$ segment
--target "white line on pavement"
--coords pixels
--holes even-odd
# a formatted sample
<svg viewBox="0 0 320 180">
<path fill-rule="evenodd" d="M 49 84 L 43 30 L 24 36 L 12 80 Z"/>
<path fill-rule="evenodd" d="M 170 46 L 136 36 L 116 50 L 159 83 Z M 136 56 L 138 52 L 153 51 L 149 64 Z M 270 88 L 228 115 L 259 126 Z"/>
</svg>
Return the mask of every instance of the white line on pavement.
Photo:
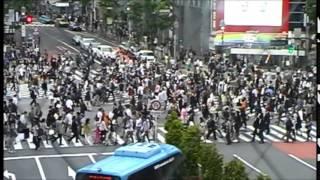
<svg viewBox="0 0 320 180">
<path fill-rule="evenodd" d="M 252 169 L 258 173 L 264 176 L 267 174 L 264 173 L 263 172 L 252 165 L 236 154 L 233 154 L 233 156 L 239 160 Z"/>
<path fill-rule="evenodd" d="M 87 153 L 71 154 L 62 154 L 46 155 L 29 156 L 10 157 L 6 157 L 4 158 L 5 162 L 7 160 L 15 160 L 24 159 L 41 158 L 47 158 L 64 157 L 77 157 L 81 156 L 96 155 L 113 155 L 113 152 L 107 152 L 105 153 Z"/>
<path fill-rule="evenodd" d="M 310 168 L 316 171 L 316 168 L 309 164 L 297 157 L 291 154 L 288 154 L 290 157 L 305 165 Z"/>
<path fill-rule="evenodd" d="M 42 180 L 46 180 L 46 179 L 42 166 L 38 157 L 36 157 L 35 160 L 40 173 L 41 179 Z"/>
<path fill-rule="evenodd" d="M 164 133 L 168 133 L 167 132 L 164 127 L 159 127 L 158 129 Z"/>
<path fill-rule="evenodd" d="M 65 45 L 66 46 L 70 48 L 78 53 L 80 53 L 80 51 L 79 50 L 75 48 L 63 41 L 59 40 L 56 41 L 58 41 Z"/>
<path fill-rule="evenodd" d="M 165 143 L 165 139 L 162 135 L 158 133 L 157 136 L 157 138 L 160 142 Z"/>
<path fill-rule="evenodd" d="M 96 160 L 94 159 L 92 154 L 90 154 L 89 156 L 88 154 L 89 159 L 93 162 L 91 163 L 96 163 Z"/>
</svg>

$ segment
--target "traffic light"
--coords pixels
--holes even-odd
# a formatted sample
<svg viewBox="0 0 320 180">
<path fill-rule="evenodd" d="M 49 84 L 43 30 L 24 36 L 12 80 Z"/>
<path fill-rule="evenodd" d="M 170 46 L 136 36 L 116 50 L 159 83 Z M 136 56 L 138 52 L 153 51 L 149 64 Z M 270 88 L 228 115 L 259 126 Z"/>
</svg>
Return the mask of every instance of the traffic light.
<svg viewBox="0 0 320 180">
<path fill-rule="evenodd" d="M 27 16 L 26 21 L 28 24 L 32 23 L 32 16 Z"/>
</svg>

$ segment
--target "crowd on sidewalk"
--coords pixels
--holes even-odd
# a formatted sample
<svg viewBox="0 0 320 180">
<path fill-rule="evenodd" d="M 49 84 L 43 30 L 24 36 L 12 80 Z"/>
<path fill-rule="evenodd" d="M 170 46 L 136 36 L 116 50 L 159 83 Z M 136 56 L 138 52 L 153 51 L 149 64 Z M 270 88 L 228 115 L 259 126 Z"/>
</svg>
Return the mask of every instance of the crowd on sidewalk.
<svg viewBox="0 0 320 180">
<path fill-rule="evenodd" d="M 264 141 L 264 133 L 270 133 L 270 123 L 285 124 L 287 142 L 301 132 L 302 124 L 306 124 L 307 134 L 309 141 L 311 128 L 314 118 L 315 90 L 314 73 L 297 70 L 289 76 L 284 77 L 283 71 L 278 67 L 274 81 L 265 78 L 263 73 L 255 66 L 250 66 L 243 60 L 232 61 L 216 55 L 210 57 L 207 70 L 203 70 L 201 63 L 195 59 L 192 53 L 186 53 L 183 58 L 187 67 L 189 74 L 182 74 L 183 65 L 173 65 L 168 61 L 164 67 L 160 64 L 151 64 L 145 60 L 133 59 L 129 65 L 120 58 L 114 59 L 107 58 L 102 60 L 102 68 L 99 75 L 92 78 L 89 71 L 94 68 L 94 61 L 96 57 L 92 54 L 85 58 L 74 61 L 72 57 L 65 55 L 57 55 L 50 58 L 46 50 L 42 55 L 32 49 L 22 50 L 15 48 L 10 52 L 5 53 L 5 66 L 9 69 L 5 73 L 5 81 L 4 92 L 8 85 L 16 94 L 3 102 L 4 110 L 4 125 L 6 141 L 10 152 L 14 151 L 13 147 L 17 133 L 24 133 L 24 139 L 29 139 L 29 132 L 33 133 L 33 141 L 36 146 L 36 151 L 40 146 L 40 140 L 43 139 L 61 144 L 62 135 L 67 137 L 69 142 L 75 137 L 77 141 L 82 138 L 86 139 L 93 137 L 94 143 L 117 144 L 117 133 L 120 128 L 126 144 L 136 140 L 141 141 L 150 140 L 151 129 L 154 128 L 154 122 L 150 112 L 150 100 L 157 100 L 164 104 L 164 109 L 175 109 L 178 113 L 182 122 L 187 125 L 195 124 L 195 110 L 201 110 L 200 126 L 202 130 L 203 137 L 209 139 L 213 133 L 213 140 L 217 139 L 216 132 L 230 144 L 236 140 L 240 142 L 239 136 L 240 128 L 246 128 L 249 119 L 248 113 L 254 113 L 254 132 L 252 142 L 257 134 L 262 144 Z M 19 94 L 18 83 L 28 82 L 31 100 L 29 112 L 19 112 Z M 99 102 L 104 104 L 109 102 L 109 100 L 113 100 L 113 111 L 105 112 L 103 108 L 99 108 L 94 118 L 86 118 L 86 112 L 94 110 L 93 106 Z M 50 100 L 50 106 L 46 114 L 38 101 L 39 89 L 43 91 L 45 96 Z M 75 69 L 82 69 L 84 75 L 81 81 L 75 79 L 73 75 Z M 126 94 L 129 99 L 129 103 L 125 104 L 122 97 Z M 86 66 L 81 67 L 81 61 L 85 62 Z M 116 96 L 120 96 L 120 100 L 116 102 Z M 90 121 L 95 121 L 92 128 Z M 220 132 L 225 131 L 225 138 Z M 282 122 L 283 114 L 286 120 Z M 49 81 L 52 87 L 48 88 Z"/>
</svg>

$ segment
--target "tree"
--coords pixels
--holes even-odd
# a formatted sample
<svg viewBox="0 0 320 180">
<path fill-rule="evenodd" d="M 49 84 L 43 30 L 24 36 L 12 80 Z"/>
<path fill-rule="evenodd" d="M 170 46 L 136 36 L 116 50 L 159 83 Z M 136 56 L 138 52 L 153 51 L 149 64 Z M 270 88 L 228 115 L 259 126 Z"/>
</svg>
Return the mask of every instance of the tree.
<svg viewBox="0 0 320 180">
<path fill-rule="evenodd" d="M 217 149 L 214 144 L 201 144 L 201 150 L 199 156 L 199 164 L 201 164 L 202 168 L 202 175 L 204 180 L 205 180 L 218 179 L 216 180 L 222 179 L 223 175 L 223 156 L 219 154 Z"/>
<path fill-rule="evenodd" d="M 160 10 L 168 9 L 172 6 L 172 2 L 169 0 L 157 0 L 159 1 L 151 0 L 131 0 L 128 6 L 130 7 L 130 12 L 129 18 L 133 21 L 134 27 L 133 27 L 136 32 L 137 32 L 138 38 L 144 36 L 148 36 L 150 40 L 151 39 L 157 34 L 158 30 L 164 30 L 172 26 L 174 21 L 174 17 L 173 16 L 169 16 L 169 14 L 161 14 Z"/>
<path fill-rule="evenodd" d="M 185 157 L 184 165 L 183 169 L 186 176 L 195 176 L 199 175 L 198 168 L 198 158 L 200 154 L 200 144 L 201 140 L 200 135 L 200 131 L 198 127 L 196 126 L 192 126 L 190 127 L 189 127 L 184 131 L 183 132 L 180 145 L 182 151 Z"/>
<path fill-rule="evenodd" d="M 165 129 L 165 130 L 169 131 L 171 123 L 175 120 L 179 119 L 178 116 L 177 112 L 174 110 L 170 110 L 170 111 L 167 116 L 166 118 L 165 127 L 164 125 Z"/>
<path fill-rule="evenodd" d="M 165 126 L 165 130 L 167 130 L 167 132 L 165 135 L 166 143 L 173 145 L 181 149 L 181 144 L 183 132 L 183 123 L 182 125 L 180 118 L 179 120 L 176 112 L 172 112 L 167 116 Z"/>
<path fill-rule="evenodd" d="M 105 23 L 105 25 L 107 25 L 108 19 L 112 19 L 113 22 L 119 15 L 119 7 L 120 7 L 117 0 L 101 0 L 99 4 L 103 12 L 103 19 Z"/>
<path fill-rule="evenodd" d="M 225 164 L 224 169 L 224 171 L 223 180 L 249 180 L 248 176 L 245 170 L 245 168 L 242 163 L 238 160 L 233 160 Z"/>
<path fill-rule="evenodd" d="M 8 0 L 4 2 L 7 4 L 7 9 L 13 9 L 17 11 L 20 11 L 22 7 L 25 7 L 27 11 L 27 12 L 32 10 L 32 0 Z"/>
<path fill-rule="evenodd" d="M 315 21 L 316 19 L 316 0 L 306 0 L 306 4 L 305 9 L 306 12 L 309 17 L 310 20 Z"/>
</svg>

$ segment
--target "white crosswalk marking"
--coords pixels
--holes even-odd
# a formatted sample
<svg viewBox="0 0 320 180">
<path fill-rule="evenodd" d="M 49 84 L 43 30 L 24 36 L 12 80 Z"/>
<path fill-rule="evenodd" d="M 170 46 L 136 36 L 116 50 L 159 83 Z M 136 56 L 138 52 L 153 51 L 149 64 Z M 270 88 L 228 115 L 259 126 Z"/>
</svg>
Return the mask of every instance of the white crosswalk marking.
<svg viewBox="0 0 320 180">
<path fill-rule="evenodd" d="M 118 144 L 122 145 L 123 143 L 124 145 L 124 140 L 122 138 L 121 139 L 119 135 L 116 135 L 116 137 Z"/>
<path fill-rule="evenodd" d="M 62 142 L 61 140 L 62 144 L 60 147 L 68 147 L 69 146 L 63 136 L 62 138 Z"/>
<path fill-rule="evenodd" d="M 73 138 L 72 141 L 74 145 L 74 146 L 79 147 L 83 146 L 83 145 L 80 140 L 77 142 L 76 143 L 76 138 Z"/>
<path fill-rule="evenodd" d="M 33 142 L 33 134 L 30 133 L 29 139 L 27 139 L 27 142 L 30 149 L 35 149 L 36 148 L 34 143 Z"/>
<path fill-rule="evenodd" d="M 157 133 L 157 138 L 161 143 L 165 143 L 165 139 L 161 134 Z"/>
<path fill-rule="evenodd" d="M 264 133 L 265 141 L 269 143 L 272 142 L 284 142 L 284 138 L 285 136 L 286 130 L 280 126 L 274 125 L 270 125 L 270 134 L 268 135 Z M 30 132 L 30 136 L 26 142 L 22 142 L 23 138 L 23 134 L 19 133 L 16 139 L 16 143 L 14 145 L 14 149 L 17 150 L 31 149 L 35 149 L 35 144 L 33 144 L 33 136 Z M 72 147 L 95 146 L 97 146 L 87 139 L 83 139 L 76 144 L 76 138 L 72 139 L 72 143 L 68 144 L 66 140 L 68 137 L 62 137 L 62 145 L 57 147 Z M 246 131 L 240 131 L 239 137 L 241 142 L 250 143 L 253 136 L 254 127 L 252 125 L 248 125 Z M 167 132 L 163 127 L 159 127 L 156 136 L 156 140 L 152 139 L 153 142 L 157 142 L 165 143 L 165 135 Z M 226 138 L 225 140 L 226 133 L 222 131 L 223 138 L 217 137 L 217 140 L 207 139 L 202 138 L 201 140 L 206 143 L 226 143 Z M 296 135 L 296 140 L 299 142 L 306 142 L 307 136 L 304 128 L 301 128 L 302 134 Z M 41 140 L 42 144 L 39 148 L 47 148 L 45 149 L 54 148 L 50 141 L 48 145 L 45 140 Z M 119 134 L 114 134 L 115 137 L 120 145 L 124 144 L 124 140 L 120 136 Z M 255 135 L 256 141 L 260 141 L 259 135 Z M 310 142 L 315 142 L 317 138 L 313 137 Z M 137 142 L 135 135 L 134 137 L 134 141 Z M 56 142 L 60 142 L 58 138 Z M 6 150 L 6 148 L 3 149 Z M 311 131 L 314 132 L 316 131 Z"/>
<path fill-rule="evenodd" d="M 45 148 L 53 148 L 53 147 L 50 141 L 48 141 L 48 145 L 46 141 L 47 140 L 42 140 L 42 142 Z"/>
<path fill-rule="evenodd" d="M 28 84 L 24 83 L 25 84 L 19 84 L 19 90 L 18 97 L 21 99 L 26 98 L 30 98 L 30 93 Z M 45 92 L 41 89 L 43 88 L 38 88 L 38 91 L 39 93 L 37 97 L 39 99 L 45 98 Z M 15 95 L 17 93 L 14 91 L 10 90 L 9 86 L 8 88 L 7 86 L 7 92 L 6 96 L 10 96 L 11 97 Z M 49 83 L 48 85 L 48 89 L 52 89 L 51 88 L 53 85 Z M 51 94 L 50 93 L 49 90 L 47 95 Z"/>
<path fill-rule="evenodd" d="M 264 137 L 272 142 L 280 142 L 280 140 L 273 137 L 267 134 L 264 134 Z M 254 131 L 254 127 L 252 126 L 247 126 L 247 128 L 253 131 Z"/>
<path fill-rule="evenodd" d="M 242 134 L 240 134 L 239 137 L 240 139 L 246 142 L 251 142 L 251 139 L 248 138 Z"/>
<path fill-rule="evenodd" d="M 286 133 L 286 130 L 278 126 L 274 125 L 270 125 L 271 127 L 275 129 L 284 134 Z M 296 139 L 297 140 L 302 142 L 306 140 L 302 138 L 297 136 Z"/>
<path fill-rule="evenodd" d="M 15 141 L 14 148 L 15 150 L 19 150 L 23 149 L 21 142 L 22 141 Z"/>
</svg>

